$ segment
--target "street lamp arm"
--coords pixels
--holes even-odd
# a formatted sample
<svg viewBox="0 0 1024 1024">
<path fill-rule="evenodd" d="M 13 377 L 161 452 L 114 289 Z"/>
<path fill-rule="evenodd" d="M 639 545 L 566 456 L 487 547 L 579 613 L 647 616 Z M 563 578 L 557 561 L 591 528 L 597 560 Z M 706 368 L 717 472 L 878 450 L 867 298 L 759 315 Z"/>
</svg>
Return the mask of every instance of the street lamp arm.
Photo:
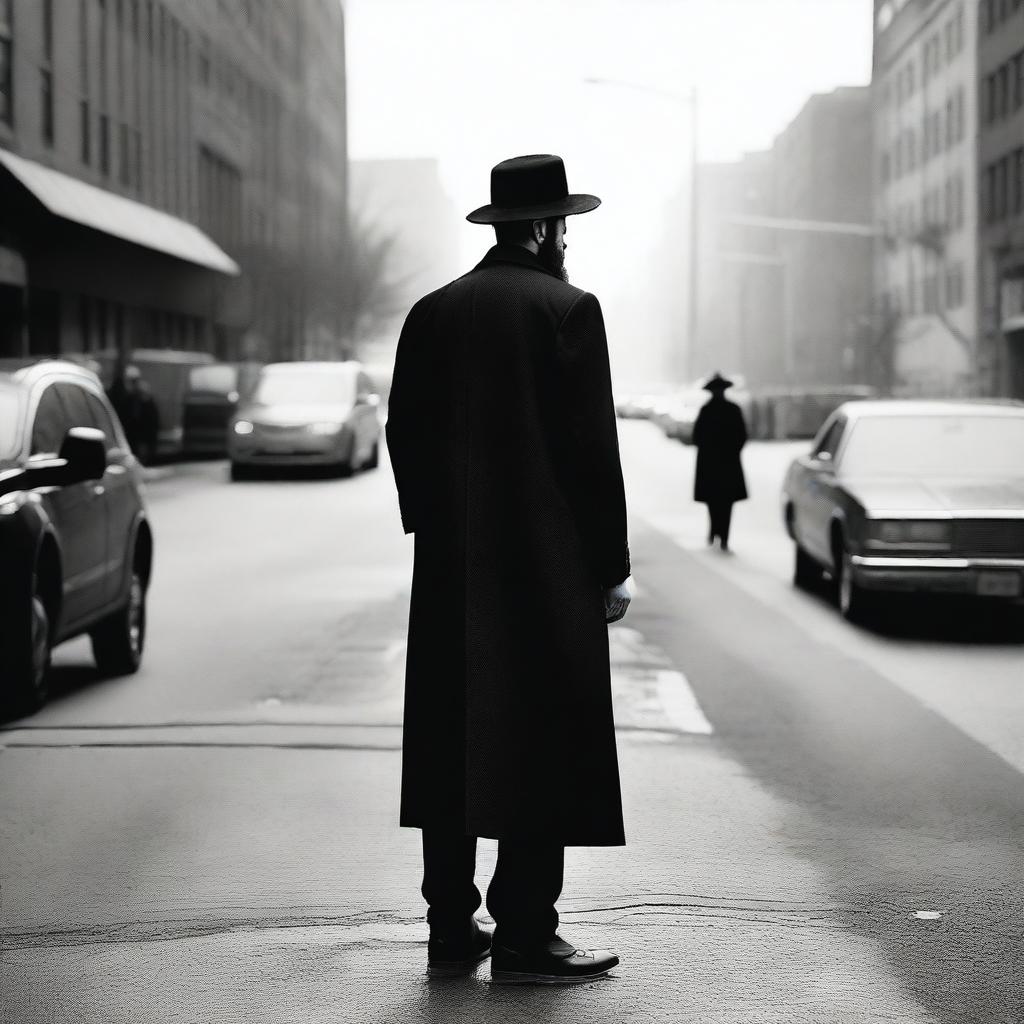
<svg viewBox="0 0 1024 1024">
<path fill-rule="evenodd" d="M 623 88 L 655 95 L 681 103 L 692 103 L 696 94 L 696 89 L 683 93 L 629 81 L 593 76 L 586 76 L 583 80 L 585 84 Z"/>
</svg>

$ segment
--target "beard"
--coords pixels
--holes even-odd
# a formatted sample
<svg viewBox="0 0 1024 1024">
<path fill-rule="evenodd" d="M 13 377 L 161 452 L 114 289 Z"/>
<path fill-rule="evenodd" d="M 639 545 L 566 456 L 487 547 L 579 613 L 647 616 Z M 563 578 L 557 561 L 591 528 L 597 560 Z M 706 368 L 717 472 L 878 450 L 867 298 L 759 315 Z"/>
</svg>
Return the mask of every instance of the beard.
<svg viewBox="0 0 1024 1024">
<path fill-rule="evenodd" d="M 561 278 L 564 282 L 569 283 L 569 278 L 565 263 L 564 247 L 556 245 L 556 239 L 553 231 L 549 231 L 539 248 L 538 255 L 545 267 Z"/>
</svg>

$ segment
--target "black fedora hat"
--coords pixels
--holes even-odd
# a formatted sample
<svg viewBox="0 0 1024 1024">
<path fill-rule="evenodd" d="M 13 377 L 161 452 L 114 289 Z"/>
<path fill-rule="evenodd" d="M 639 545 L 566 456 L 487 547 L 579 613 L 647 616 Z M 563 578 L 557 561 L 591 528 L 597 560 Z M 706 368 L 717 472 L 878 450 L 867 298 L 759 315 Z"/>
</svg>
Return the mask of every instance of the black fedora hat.
<svg viewBox="0 0 1024 1024">
<path fill-rule="evenodd" d="M 559 156 L 538 154 L 516 157 L 503 161 L 491 169 L 491 203 L 473 211 L 465 218 L 472 223 L 488 224 L 543 219 L 585 213 L 597 208 L 602 201 L 594 195 L 569 193 L 563 160 Z"/>
<path fill-rule="evenodd" d="M 724 391 L 734 386 L 733 382 L 716 371 L 703 385 L 703 389 L 711 391 Z"/>
</svg>

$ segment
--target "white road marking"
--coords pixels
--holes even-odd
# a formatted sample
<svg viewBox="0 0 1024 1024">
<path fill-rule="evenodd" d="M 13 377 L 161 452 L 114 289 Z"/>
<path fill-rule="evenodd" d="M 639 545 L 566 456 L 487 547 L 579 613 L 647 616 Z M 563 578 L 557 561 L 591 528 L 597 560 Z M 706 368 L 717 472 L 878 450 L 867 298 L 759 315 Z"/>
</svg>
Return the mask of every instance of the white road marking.
<svg viewBox="0 0 1024 1024">
<path fill-rule="evenodd" d="M 657 675 L 657 684 L 663 710 L 671 722 L 682 732 L 709 735 L 713 732 L 713 728 L 704 714 L 688 681 L 684 674 L 675 670 L 658 670 Z"/>
<path fill-rule="evenodd" d="M 613 689 L 615 697 L 617 726 L 622 729 L 649 734 L 653 739 L 659 732 L 666 741 L 680 734 L 711 735 L 714 729 L 702 711 L 686 677 L 670 660 L 665 652 L 647 640 L 641 632 L 631 627 L 616 625 L 609 631 L 609 639 Z"/>
</svg>

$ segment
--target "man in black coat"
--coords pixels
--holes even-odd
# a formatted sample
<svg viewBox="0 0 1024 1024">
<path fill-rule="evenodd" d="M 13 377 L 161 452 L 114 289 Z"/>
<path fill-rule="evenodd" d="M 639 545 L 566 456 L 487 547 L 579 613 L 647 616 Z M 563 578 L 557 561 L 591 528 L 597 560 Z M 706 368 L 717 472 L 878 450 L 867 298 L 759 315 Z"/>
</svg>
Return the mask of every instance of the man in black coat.
<svg viewBox="0 0 1024 1024">
<path fill-rule="evenodd" d="M 693 428 L 693 442 L 697 449 L 694 500 L 707 504 L 710 522 L 708 543 L 712 545 L 717 537 L 723 551 L 729 551 L 729 537 L 733 504 L 748 497 L 740 453 L 747 439 L 745 420 L 739 406 L 725 398 L 725 391 L 734 385 L 717 372 L 704 386 L 712 395 L 699 412 Z"/>
<path fill-rule="evenodd" d="M 565 217 L 597 208 L 597 197 L 568 193 L 563 162 L 552 155 L 505 160 L 491 171 L 491 204 L 469 214 L 469 221 L 494 225 L 498 242 L 471 272 L 420 300 L 409 313 L 399 341 L 386 432 L 405 532 L 416 533 L 405 699 L 401 824 L 423 829 L 424 896 L 429 906 L 428 973 L 466 973 L 487 955 L 492 939 L 472 917 L 482 900 L 474 882 L 476 837 L 498 839 L 498 858 L 486 905 L 496 922 L 491 977 L 500 981 L 573 981 L 602 976 L 619 961 L 609 953 L 581 951 L 556 935 L 565 845 L 623 845 L 624 837 L 609 676 L 607 623 L 624 615 L 631 593 L 626 515 L 604 324 L 597 298 L 567 283 L 564 267 Z"/>
</svg>

